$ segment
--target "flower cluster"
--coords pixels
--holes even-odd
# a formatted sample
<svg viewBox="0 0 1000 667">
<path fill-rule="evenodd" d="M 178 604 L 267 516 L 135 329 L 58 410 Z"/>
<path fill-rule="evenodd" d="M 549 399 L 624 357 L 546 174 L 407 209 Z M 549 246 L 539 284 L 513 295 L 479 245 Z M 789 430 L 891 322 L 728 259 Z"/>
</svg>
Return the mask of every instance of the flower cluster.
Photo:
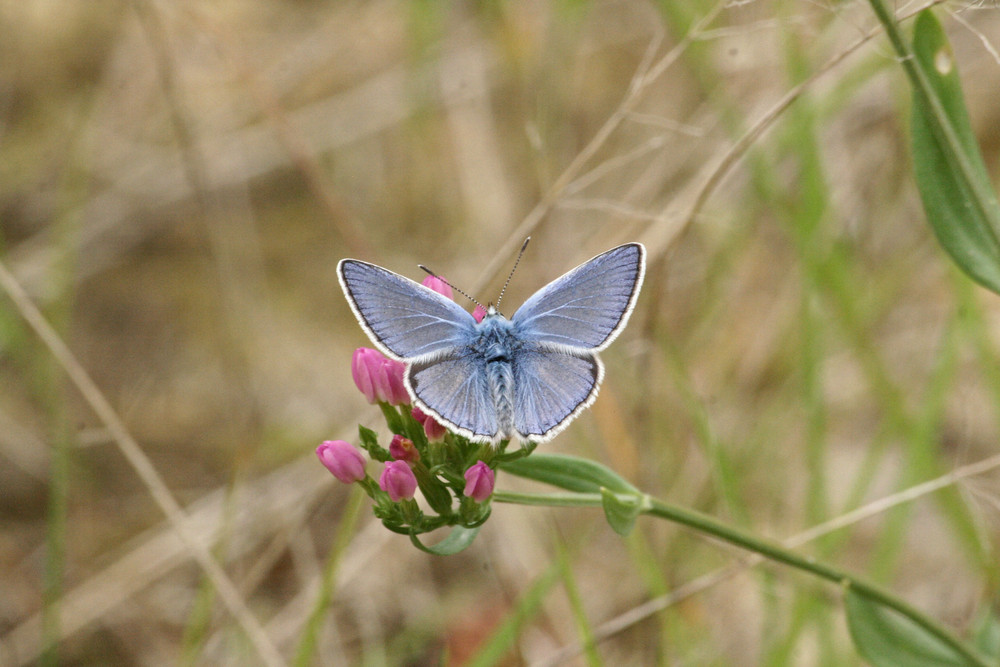
<svg viewBox="0 0 1000 667">
<path fill-rule="evenodd" d="M 356 446 L 341 440 L 323 442 L 316 450 L 321 463 L 340 481 L 347 484 L 358 483 L 375 502 L 374 512 L 390 530 L 415 536 L 443 526 L 477 527 L 488 518 L 495 481 L 495 468 L 503 461 L 524 456 L 530 449 L 505 454 L 506 440 L 498 445 L 475 443 L 449 431 L 432 416 L 413 405 L 403 381 L 405 365 L 373 349 L 359 348 L 354 352 L 351 367 L 355 385 L 368 401 L 379 406 L 392 436 L 388 449 L 380 445 L 375 431 L 359 425 L 361 446 L 371 459 L 383 464 L 376 478 L 367 474 L 364 455 Z M 441 279 L 431 276 L 424 280 L 424 285 L 450 298 L 452 289 Z M 427 512 L 416 503 L 415 496 L 418 489 L 429 507 Z M 479 322 L 486 313 L 480 306 L 474 314 Z"/>
</svg>

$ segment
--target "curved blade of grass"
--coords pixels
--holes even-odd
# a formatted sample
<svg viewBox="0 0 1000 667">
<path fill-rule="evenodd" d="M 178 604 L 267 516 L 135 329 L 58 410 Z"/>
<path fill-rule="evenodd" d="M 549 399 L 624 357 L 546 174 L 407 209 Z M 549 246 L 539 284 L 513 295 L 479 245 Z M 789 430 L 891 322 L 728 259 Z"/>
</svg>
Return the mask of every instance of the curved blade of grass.
<svg viewBox="0 0 1000 667">
<path fill-rule="evenodd" d="M 903 38 L 895 21 L 881 0 L 870 1 L 899 57 L 913 88 L 911 137 L 915 177 L 928 220 L 941 244 L 961 269 L 977 282 L 995 292 L 1000 293 L 1000 207 L 972 131 L 951 49 L 943 30 L 931 10 L 923 10 L 916 19 L 912 49 Z"/>
<path fill-rule="evenodd" d="M 973 664 L 952 648 L 910 620 L 849 587 L 846 594 L 845 605 L 850 633 L 859 653 L 875 667 L 965 667 Z"/>
</svg>

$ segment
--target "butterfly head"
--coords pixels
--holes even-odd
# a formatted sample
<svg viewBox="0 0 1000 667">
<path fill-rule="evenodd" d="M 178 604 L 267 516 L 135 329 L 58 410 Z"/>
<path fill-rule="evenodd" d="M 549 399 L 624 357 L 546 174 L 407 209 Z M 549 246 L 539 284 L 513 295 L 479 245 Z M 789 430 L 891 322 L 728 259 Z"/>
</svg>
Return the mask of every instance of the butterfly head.
<svg viewBox="0 0 1000 667">
<path fill-rule="evenodd" d="M 504 315 L 491 303 L 490 303 L 482 320 L 493 318 L 497 318 L 506 319 Z"/>
</svg>

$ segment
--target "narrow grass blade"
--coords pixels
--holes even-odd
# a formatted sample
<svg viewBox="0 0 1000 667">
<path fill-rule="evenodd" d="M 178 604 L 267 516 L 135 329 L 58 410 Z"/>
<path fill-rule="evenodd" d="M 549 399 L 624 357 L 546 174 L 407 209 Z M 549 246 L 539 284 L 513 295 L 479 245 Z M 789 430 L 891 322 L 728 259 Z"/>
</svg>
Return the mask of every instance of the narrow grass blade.
<svg viewBox="0 0 1000 667">
<path fill-rule="evenodd" d="M 517 605 L 492 636 L 488 639 L 475 656 L 466 663 L 466 667 L 486 667 L 499 664 L 507 664 L 504 660 L 515 643 L 523 628 L 537 615 L 546 596 L 554 584 L 559 581 L 560 563 L 556 560 L 519 599 Z"/>
<path fill-rule="evenodd" d="M 336 584 L 336 578 L 342 558 L 355 534 L 358 520 L 363 502 L 366 496 L 359 486 L 354 485 L 350 494 L 346 508 L 341 516 L 332 548 L 328 556 L 321 581 L 320 589 L 306 623 L 301 633 L 293 664 L 296 667 L 307 667 L 317 661 L 320 631 L 332 605 Z"/>
<path fill-rule="evenodd" d="M 602 667 L 604 663 L 596 647 L 593 628 L 587 616 L 584 603 L 571 565 L 569 555 L 561 542 L 557 542 L 558 546 L 558 562 L 560 574 L 569 604 L 580 638 L 580 642 L 589 667 Z"/>
</svg>

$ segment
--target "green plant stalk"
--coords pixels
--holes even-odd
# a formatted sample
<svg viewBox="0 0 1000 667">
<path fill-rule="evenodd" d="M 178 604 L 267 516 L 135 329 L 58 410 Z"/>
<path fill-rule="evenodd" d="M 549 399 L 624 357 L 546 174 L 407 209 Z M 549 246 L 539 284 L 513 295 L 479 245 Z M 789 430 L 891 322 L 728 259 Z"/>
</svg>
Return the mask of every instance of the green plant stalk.
<svg viewBox="0 0 1000 667">
<path fill-rule="evenodd" d="M 961 173 L 963 178 L 974 194 L 973 202 L 982 218 L 990 222 L 989 230 L 993 236 L 994 242 L 1000 245 L 1000 223 L 995 214 L 985 205 L 991 194 L 984 191 L 972 165 L 968 160 L 962 143 L 948 120 L 948 116 L 942 103 L 924 72 L 917 64 L 914 52 L 902 34 L 893 15 L 882 0 L 869 0 L 870 5 L 885 30 L 887 36 L 900 59 L 900 63 L 911 82 L 913 89 L 931 109 L 936 122 L 932 124 L 932 130 L 942 144 L 948 146 L 951 151 L 945 151 L 946 158 L 954 159 L 954 168 Z"/>
<path fill-rule="evenodd" d="M 355 486 L 352 490 L 338 527 L 333 548 L 330 553 L 322 575 L 319 592 L 300 639 L 293 662 L 296 667 L 312 664 L 317 650 L 319 632 L 333 599 L 337 575 L 342 556 L 354 534 L 362 505 L 362 501 L 366 496 L 359 487 Z"/>
<path fill-rule="evenodd" d="M 571 613 L 574 620 L 588 667 L 603 667 L 604 663 L 596 648 L 594 633 L 585 611 L 583 602 L 570 563 L 570 558 L 565 546 L 562 542 L 557 541 L 559 574 L 562 581 L 564 591 L 568 600 Z"/>
<path fill-rule="evenodd" d="M 851 574 L 794 552 L 768 540 L 760 538 L 699 512 L 662 502 L 645 494 L 616 494 L 622 502 L 638 502 L 644 514 L 675 522 L 778 562 L 811 574 L 857 592 L 902 615 L 936 637 L 973 665 L 991 667 L 987 662 L 951 633 L 927 615 L 882 587 Z M 603 507 L 601 493 L 560 492 L 551 494 L 535 494 L 498 491 L 493 494 L 493 502 L 540 506 Z"/>
</svg>

